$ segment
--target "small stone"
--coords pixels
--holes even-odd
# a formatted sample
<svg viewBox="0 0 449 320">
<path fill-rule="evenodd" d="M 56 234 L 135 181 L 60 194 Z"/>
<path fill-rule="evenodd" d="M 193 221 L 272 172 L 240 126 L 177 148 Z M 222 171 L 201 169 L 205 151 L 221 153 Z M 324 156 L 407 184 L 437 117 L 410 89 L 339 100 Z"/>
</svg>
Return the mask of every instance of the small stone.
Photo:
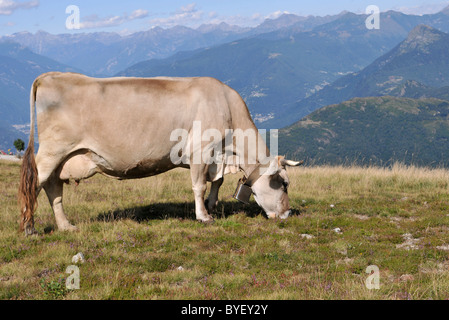
<svg viewBox="0 0 449 320">
<path fill-rule="evenodd" d="M 337 227 L 338 228 L 334 228 L 333 231 L 339 234 L 343 232 L 342 231 L 341 229 Z"/>
<path fill-rule="evenodd" d="M 79 253 L 72 257 L 72 263 L 76 264 L 79 263 L 84 263 L 85 261 L 85 259 L 83 253 L 79 252 L 81 253 Z"/>
<path fill-rule="evenodd" d="M 176 269 L 179 271 L 184 271 L 184 268 L 181 266 L 180 266 Z"/>
<path fill-rule="evenodd" d="M 402 235 L 404 241 L 402 244 L 398 244 L 397 243 L 396 248 L 401 248 L 407 250 L 415 250 L 419 249 L 418 243 L 420 242 L 420 239 L 417 239 L 413 238 L 412 234 L 408 233 Z"/>
<path fill-rule="evenodd" d="M 307 239 L 311 239 L 315 237 L 313 235 L 305 234 L 304 234 L 299 235 L 303 238 Z"/>
<path fill-rule="evenodd" d="M 399 279 L 402 282 L 412 281 L 414 280 L 414 276 L 409 274 L 403 274 L 405 275 L 401 275 Z"/>
</svg>

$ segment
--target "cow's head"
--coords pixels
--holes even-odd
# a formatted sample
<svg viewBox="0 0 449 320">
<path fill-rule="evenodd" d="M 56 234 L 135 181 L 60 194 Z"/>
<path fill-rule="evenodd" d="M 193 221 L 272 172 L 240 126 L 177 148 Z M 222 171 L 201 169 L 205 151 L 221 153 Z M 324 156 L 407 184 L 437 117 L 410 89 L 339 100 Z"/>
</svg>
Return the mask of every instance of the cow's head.
<svg viewBox="0 0 449 320">
<path fill-rule="evenodd" d="M 274 218 L 278 217 L 285 220 L 289 215 L 291 211 L 289 204 L 288 191 L 289 181 L 286 170 L 286 166 L 299 166 L 304 162 L 296 162 L 284 159 L 284 157 L 278 156 L 271 161 L 269 167 L 252 186 L 252 190 L 256 201 L 264 210 L 269 218 Z"/>
</svg>

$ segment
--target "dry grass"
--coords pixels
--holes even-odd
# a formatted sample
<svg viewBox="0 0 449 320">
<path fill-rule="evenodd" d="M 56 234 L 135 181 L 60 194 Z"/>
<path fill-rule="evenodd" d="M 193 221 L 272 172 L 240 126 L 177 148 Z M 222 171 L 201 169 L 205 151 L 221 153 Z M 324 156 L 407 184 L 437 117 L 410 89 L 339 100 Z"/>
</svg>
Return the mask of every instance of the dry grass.
<svg viewBox="0 0 449 320">
<path fill-rule="evenodd" d="M 220 193 L 221 201 L 215 216 L 216 224 L 207 226 L 195 221 L 194 206 L 188 171 L 177 170 L 149 179 L 120 182 L 97 176 L 82 183 L 65 187 L 64 202 L 68 219 L 81 229 L 76 233 L 55 232 L 55 222 L 44 193 L 40 194 L 36 225 L 41 235 L 27 238 L 18 233 L 16 196 L 19 165 L 0 161 L 0 299 L 430 299 L 449 299 L 449 170 L 434 170 L 396 165 L 389 169 L 349 167 L 309 167 L 290 170 L 291 187 L 289 193 L 295 214 L 286 221 L 267 220 L 256 204 L 242 205 L 231 199 L 238 177 L 228 175 Z M 73 255 L 83 252 L 87 262 L 79 265 L 81 279 L 80 290 L 67 290 L 64 285 L 65 271 Z M 370 290 L 365 287 L 366 267 L 376 264 L 380 270 L 380 290 Z"/>
</svg>

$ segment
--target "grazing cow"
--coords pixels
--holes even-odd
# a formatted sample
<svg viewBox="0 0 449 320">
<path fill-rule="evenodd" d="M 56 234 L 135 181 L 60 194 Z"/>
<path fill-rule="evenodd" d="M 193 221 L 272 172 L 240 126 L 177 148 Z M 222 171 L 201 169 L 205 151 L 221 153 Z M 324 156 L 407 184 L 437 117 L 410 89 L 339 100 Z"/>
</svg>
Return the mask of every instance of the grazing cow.
<svg viewBox="0 0 449 320">
<path fill-rule="evenodd" d="M 237 169 L 243 172 L 257 202 L 271 218 L 277 217 L 286 218 L 290 211 L 287 193 L 288 179 L 285 166 L 300 164 L 280 157 L 272 158 L 269 163 L 260 161 L 270 153 L 254 124 L 243 100 L 235 91 L 217 80 L 210 78 L 116 78 L 97 79 L 78 74 L 51 72 L 40 76 L 33 82 L 30 98 L 31 126 L 30 141 L 23 160 L 19 193 L 19 200 L 21 207 L 21 228 L 27 235 L 35 233 L 33 215 L 37 205 L 37 197 L 43 187 L 48 196 L 59 230 L 77 230 L 66 218 L 62 207 L 63 183 L 73 179 L 77 182 L 99 173 L 117 179 L 133 179 L 153 176 L 178 167 L 190 168 L 195 204 L 196 218 L 204 223 L 213 221 L 210 212 L 215 208 L 218 198 L 218 191 L 223 181 L 223 175 Z M 173 161 L 173 149 L 180 145 L 189 152 L 183 155 L 183 160 L 193 160 L 195 149 L 183 147 L 195 145 L 194 123 L 202 125 L 200 135 L 209 129 L 225 138 L 229 130 L 243 130 L 254 134 L 257 138 L 257 151 L 252 153 L 253 145 L 243 149 L 232 140 L 231 156 L 238 160 L 231 165 L 207 161 Z M 173 139 L 171 134 L 180 128 L 189 134 L 185 142 Z M 36 116 L 39 142 L 39 148 L 36 158 L 34 154 L 34 129 Z M 204 201 L 207 181 L 213 182 L 208 200 Z M 206 148 L 211 145 L 210 141 L 200 141 L 200 146 Z"/>
</svg>

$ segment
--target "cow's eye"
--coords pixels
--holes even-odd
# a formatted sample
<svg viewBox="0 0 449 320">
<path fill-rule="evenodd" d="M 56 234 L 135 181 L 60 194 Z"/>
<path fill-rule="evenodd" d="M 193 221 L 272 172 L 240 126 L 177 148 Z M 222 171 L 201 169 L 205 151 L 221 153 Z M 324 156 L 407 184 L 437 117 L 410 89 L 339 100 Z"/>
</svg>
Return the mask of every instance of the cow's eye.
<svg viewBox="0 0 449 320">
<path fill-rule="evenodd" d="M 289 185 L 289 182 L 285 181 L 283 181 L 282 184 L 284 189 L 287 189 Z"/>
</svg>

